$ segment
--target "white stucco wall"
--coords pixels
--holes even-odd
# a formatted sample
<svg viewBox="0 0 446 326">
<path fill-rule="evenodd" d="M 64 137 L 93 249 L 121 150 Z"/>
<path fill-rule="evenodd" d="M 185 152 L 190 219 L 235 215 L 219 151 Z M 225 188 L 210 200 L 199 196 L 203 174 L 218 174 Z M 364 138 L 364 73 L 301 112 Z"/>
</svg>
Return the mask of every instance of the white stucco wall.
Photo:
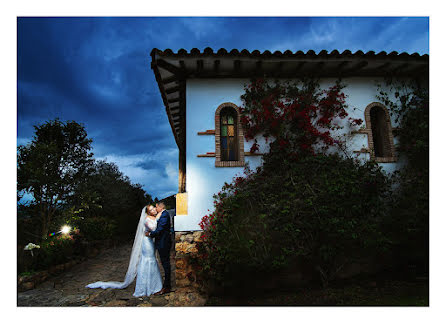
<svg viewBox="0 0 446 326">
<path fill-rule="evenodd" d="M 213 210 L 213 194 L 218 193 L 225 182 L 231 182 L 234 176 L 243 174 L 243 167 L 215 167 L 215 157 L 198 158 L 197 155 L 215 151 L 215 135 L 197 135 L 198 132 L 210 129 L 215 129 L 215 111 L 219 105 L 225 102 L 231 102 L 237 105 L 241 105 L 240 97 L 244 92 L 244 84 L 250 81 L 247 79 L 193 79 L 186 82 L 186 191 L 188 195 L 188 215 L 180 215 L 175 218 L 175 231 L 182 231 L 199 230 L 199 223 L 202 217 Z M 376 79 L 362 78 L 349 78 L 343 80 L 347 85 L 343 92 L 347 95 L 347 102 L 349 106 L 349 117 L 364 119 L 364 110 L 367 105 L 377 101 L 376 96 L 377 92 Z M 367 135 L 358 134 L 346 139 L 351 151 L 367 147 Z M 261 164 L 261 156 L 245 157 L 245 162 L 249 162 L 251 169 L 254 169 Z M 381 165 L 385 171 L 392 172 L 396 168 L 398 163 L 382 163 Z M 321 88 L 324 89 L 334 84 L 334 80 L 328 79 L 321 81 Z M 260 147 L 260 152 L 268 151 L 268 146 L 262 141 Z M 348 134 L 348 127 L 338 131 L 339 137 L 343 134 Z M 252 143 L 245 142 L 244 152 L 249 151 Z M 369 159 L 368 154 L 361 154 L 362 159 Z M 395 126 L 394 120 L 391 125 Z"/>
</svg>

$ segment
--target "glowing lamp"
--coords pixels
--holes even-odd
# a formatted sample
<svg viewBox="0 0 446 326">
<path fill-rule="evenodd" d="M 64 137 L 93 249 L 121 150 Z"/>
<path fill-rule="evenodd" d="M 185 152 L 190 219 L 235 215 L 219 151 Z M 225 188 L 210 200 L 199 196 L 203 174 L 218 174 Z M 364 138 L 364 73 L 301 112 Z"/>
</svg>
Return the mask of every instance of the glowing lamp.
<svg viewBox="0 0 446 326">
<path fill-rule="evenodd" d="M 62 227 L 61 232 L 61 233 L 65 234 L 69 234 L 69 233 L 71 229 L 69 226 L 66 225 Z"/>
</svg>

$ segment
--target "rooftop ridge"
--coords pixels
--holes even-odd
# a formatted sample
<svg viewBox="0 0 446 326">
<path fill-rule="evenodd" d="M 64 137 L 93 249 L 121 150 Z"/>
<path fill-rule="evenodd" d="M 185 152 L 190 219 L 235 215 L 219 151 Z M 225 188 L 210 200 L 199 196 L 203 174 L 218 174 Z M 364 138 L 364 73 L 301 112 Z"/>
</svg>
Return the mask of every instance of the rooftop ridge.
<svg viewBox="0 0 446 326">
<path fill-rule="evenodd" d="M 417 52 L 410 54 L 407 52 L 401 52 L 393 51 L 389 53 L 382 51 L 378 53 L 371 50 L 365 53 L 361 50 L 358 50 L 354 53 L 347 49 L 341 53 L 335 49 L 330 52 L 326 50 L 322 50 L 317 53 L 313 50 L 309 50 L 305 53 L 300 50 L 293 52 L 289 50 L 282 51 L 278 50 L 272 52 L 268 50 L 261 52 L 257 49 L 252 51 L 245 49 L 240 50 L 233 48 L 235 49 L 228 50 L 224 48 L 221 48 L 216 51 L 210 47 L 205 47 L 202 52 L 197 48 L 192 48 L 189 52 L 183 48 L 179 49 L 176 53 L 170 48 L 163 50 L 156 48 L 152 50 L 151 54 L 157 53 L 157 54 L 162 56 L 166 55 L 181 56 L 204 56 L 208 55 L 229 56 L 241 56 L 254 57 L 258 56 L 279 57 L 296 57 L 300 56 L 323 57 L 342 57 L 346 56 L 361 57 L 385 57 L 412 58 L 422 58 L 426 59 L 429 58 L 429 54 L 425 54 L 421 55 Z"/>
</svg>

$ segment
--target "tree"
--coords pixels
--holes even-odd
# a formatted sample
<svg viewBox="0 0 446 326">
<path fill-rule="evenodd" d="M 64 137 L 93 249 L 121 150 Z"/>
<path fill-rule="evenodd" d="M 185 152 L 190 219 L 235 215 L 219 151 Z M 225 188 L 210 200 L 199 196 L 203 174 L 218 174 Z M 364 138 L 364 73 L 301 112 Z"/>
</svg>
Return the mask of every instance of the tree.
<svg viewBox="0 0 446 326">
<path fill-rule="evenodd" d="M 82 222 L 78 225 L 82 232 L 86 230 L 88 223 L 93 223 L 97 220 L 98 224 L 113 224 L 115 227 L 112 235 L 118 235 L 122 237 L 134 236 L 134 232 L 137 225 L 142 207 L 152 202 L 152 197 L 144 192 L 140 184 L 132 184 L 129 178 L 123 174 L 115 163 L 99 160 L 94 162 L 92 172 L 79 186 L 76 191 L 77 194 L 70 203 L 75 211 L 79 211 L 78 215 L 83 217 Z"/>
<path fill-rule="evenodd" d="M 92 166 L 91 139 L 87 138 L 87 133 L 84 126 L 74 121 L 61 122 L 58 118 L 40 125 L 34 126 L 35 134 L 30 144 L 18 146 L 17 189 L 19 193 L 29 192 L 33 197 L 33 202 L 38 206 L 41 223 L 41 233 L 43 239 L 47 236 L 52 219 L 58 207 L 67 202 L 75 194 L 75 190 L 82 181 L 90 172 Z"/>
</svg>

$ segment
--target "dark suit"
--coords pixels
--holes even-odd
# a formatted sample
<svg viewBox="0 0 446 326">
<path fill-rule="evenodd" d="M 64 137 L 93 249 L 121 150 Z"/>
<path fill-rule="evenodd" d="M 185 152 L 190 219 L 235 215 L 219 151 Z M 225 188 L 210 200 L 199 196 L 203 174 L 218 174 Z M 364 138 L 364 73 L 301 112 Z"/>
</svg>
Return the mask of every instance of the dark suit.
<svg viewBox="0 0 446 326">
<path fill-rule="evenodd" d="M 171 289 L 171 277 L 170 254 L 170 250 L 172 242 L 171 238 L 170 229 L 170 217 L 168 211 L 164 210 L 161 215 L 157 223 L 157 227 L 154 231 L 150 232 L 150 237 L 155 238 L 155 247 L 158 251 L 165 275 L 163 286 L 163 288 Z"/>
</svg>

